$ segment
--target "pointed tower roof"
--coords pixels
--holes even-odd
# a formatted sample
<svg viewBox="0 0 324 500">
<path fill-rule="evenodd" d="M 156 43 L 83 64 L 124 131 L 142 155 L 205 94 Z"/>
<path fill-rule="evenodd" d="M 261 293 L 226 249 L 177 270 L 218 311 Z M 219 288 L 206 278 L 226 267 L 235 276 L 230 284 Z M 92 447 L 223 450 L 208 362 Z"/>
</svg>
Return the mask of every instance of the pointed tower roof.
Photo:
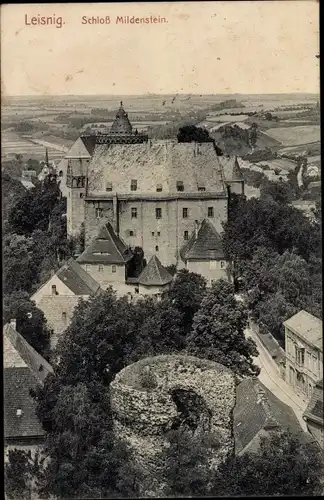
<svg viewBox="0 0 324 500">
<path fill-rule="evenodd" d="M 117 113 L 114 121 L 111 127 L 111 132 L 115 133 L 128 134 L 132 132 L 132 126 L 128 118 L 128 114 L 124 111 L 122 100 L 120 103 L 120 107 Z"/>
<path fill-rule="evenodd" d="M 91 138 L 83 137 L 79 137 L 72 146 L 66 155 L 65 158 L 69 159 L 76 158 L 83 158 L 90 159 L 92 155 L 94 147 L 94 143 L 92 144 Z"/>
<path fill-rule="evenodd" d="M 241 171 L 240 168 L 237 157 L 236 155 L 235 157 L 232 174 L 232 180 L 243 180 L 243 176 Z"/>
<path fill-rule="evenodd" d="M 159 259 L 154 255 L 150 260 L 147 265 L 143 270 L 140 275 L 137 282 L 141 285 L 152 286 L 162 286 L 167 284 L 171 282 L 173 278 L 163 265 L 161 263 Z"/>
<path fill-rule="evenodd" d="M 225 258 L 222 246 L 222 241 L 220 236 L 213 225 L 209 220 L 205 219 L 202 222 L 197 234 L 194 232 L 188 242 L 181 250 L 181 257 L 184 261 L 189 260 L 216 260 Z"/>
<path fill-rule="evenodd" d="M 78 264 L 94 263 L 109 264 L 125 264 L 134 257 L 131 251 L 114 231 L 110 223 L 108 223 L 101 227 L 98 234 L 84 251 L 77 259 Z"/>
</svg>

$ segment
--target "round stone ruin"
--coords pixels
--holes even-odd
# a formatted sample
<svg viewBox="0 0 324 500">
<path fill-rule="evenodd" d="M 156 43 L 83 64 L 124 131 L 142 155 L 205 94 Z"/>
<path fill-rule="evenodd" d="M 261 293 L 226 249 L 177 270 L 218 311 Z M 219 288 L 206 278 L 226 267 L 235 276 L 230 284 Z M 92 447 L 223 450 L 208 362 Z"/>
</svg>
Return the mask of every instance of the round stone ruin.
<svg viewBox="0 0 324 500">
<path fill-rule="evenodd" d="M 229 369 L 215 362 L 185 355 L 163 355 L 143 359 L 126 367 L 118 373 L 110 386 L 111 405 L 115 431 L 118 436 L 125 441 L 132 453 L 134 461 L 144 468 L 149 476 L 152 489 L 149 495 L 158 496 L 162 481 L 155 481 L 163 467 L 160 456 L 162 450 L 168 445 L 167 432 L 173 429 L 184 428 L 191 430 L 193 434 L 209 434 L 211 444 L 217 442 L 217 446 L 212 448 L 210 455 L 210 467 L 215 470 L 224 459 L 234 451 L 234 445 L 232 415 L 235 404 L 235 376 Z"/>
</svg>

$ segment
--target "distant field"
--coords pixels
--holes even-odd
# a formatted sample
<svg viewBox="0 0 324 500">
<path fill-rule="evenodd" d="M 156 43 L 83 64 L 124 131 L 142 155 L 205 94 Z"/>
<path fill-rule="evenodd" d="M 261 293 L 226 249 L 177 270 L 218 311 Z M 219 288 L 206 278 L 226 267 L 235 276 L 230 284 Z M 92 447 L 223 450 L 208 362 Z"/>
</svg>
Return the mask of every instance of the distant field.
<svg viewBox="0 0 324 500">
<path fill-rule="evenodd" d="M 241 122 L 245 121 L 248 117 L 248 115 L 216 115 L 208 114 L 206 118 L 206 121 L 213 122 Z"/>
<path fill-rule="evenodd" d="M 321 143 L 319 142 L 313 142 L 315 143 L 304 145 L 306 144 L 302 144 L 297 146 L 287 147 L 283 148 L 278 151 L 278 154 L 288 154 L 295 155 L 306 154 L 308 151 L 308 154 L 312 156 L 319 155 L 321 152 Z"/>
<path fill-rule="evenodd" d="M 15 154 L 22 154 L 24 160 L 32 159 L 36 159 L 40 160 L 45 158 L 46 147 L 43 145 L 33 143 L 27 139 L 21 137 L 13 131 L 8 131 L 10 132 L 4 130 L 2 133 L 2 137 L 1 146 L 2 146 L 1 157 L 9 159 L 14 157 Z M 59 160 L 64 156 L 64 152 L 53 149 L 55 148 L 48 147 L 49 160 Z"/>
<path fill-rule="evenodd" d="M 308 125 L 306 126 L 300 126 L 285 128 L 280 128 L 280 127 L 266 130 L 266 134 L 270 137 L 279 141 L 284 145 L 290 146 L 297 145 L 306 145 L 304 144 L 320 141 L 320 126 L 316 125 Z"/>
</svg>

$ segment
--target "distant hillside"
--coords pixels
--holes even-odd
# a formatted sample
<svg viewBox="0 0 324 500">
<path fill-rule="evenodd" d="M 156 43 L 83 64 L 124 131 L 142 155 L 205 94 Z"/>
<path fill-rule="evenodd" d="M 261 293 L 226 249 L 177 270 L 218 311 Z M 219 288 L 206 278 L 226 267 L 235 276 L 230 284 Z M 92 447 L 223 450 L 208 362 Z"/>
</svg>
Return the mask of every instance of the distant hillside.
<svg viewBox="0 0 324 500">
<path fill-rule="evenodd" d="M 223 152 L 225 154 L 244 156 L 251 153 L 251 148 L 244 137 L 231 137 L 225 136 L 224 131 L 216 131 L 209 134 L 215 141 L 217 145 Z M 261 150 L 271 148 L 271 150 L 277 150 L 283 145 L 277 140 L 272 138 L 260 131 L 258 133 L 255 150 Z"/>
</svg>

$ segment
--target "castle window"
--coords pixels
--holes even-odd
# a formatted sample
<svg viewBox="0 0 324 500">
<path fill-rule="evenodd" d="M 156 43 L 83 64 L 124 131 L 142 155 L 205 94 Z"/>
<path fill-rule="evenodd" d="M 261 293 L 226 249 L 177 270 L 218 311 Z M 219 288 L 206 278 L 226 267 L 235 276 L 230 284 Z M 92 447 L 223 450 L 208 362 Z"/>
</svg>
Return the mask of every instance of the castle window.
<svg viewBox="0 0 324 500">
<path fill-rule="evenodd" d="M 176 185 L 177 191 L 184 191 L 184 186 L 183 181 L 177 181 Z"/>
<path fill-rule="evenodd" d="M 84 193 L 80 193 L 80 198 L 83 198 L 84 197 Z"/>
<path fill-rule="evenodd" d="M 161 219 L 162 217 L 162 209 L 160 208 L 156 208 L 156 219 Z"/>
<path fill-rule="evenodd" d="M 156 233 L 152 232 L 152 236 L 156 235 L 154 234 Z"/>
<path fill-rule="evenodd" d="M 184 231 L 184 240 L 188 240 L 189 239 L 189 235 L 188 231 Z"/>
<path fill-rule="evenodd" d="M 137 180 L 133 180 L 135 179 L 131 180 L 131 191 L 136 191 L 137 189 Z"/>
<path fill-rule="evenodd" d="M 205 186 L 198 186 L 198 191 L 206 191 L 206 190 Z"/>
<path fill-rule="evenodd" d="M 139 292 L 139 287 L 135 287 L 135 293 L 138 294 Z"/>
<path fill-rule="evenodd" d="M 130 237 L 134 236 L 134 231 L 133 230 L 129 230 L 129 235 Z"/>
<path fill-rule="evenodd" d="M 65 324 L 67 320 L 67 316 L 66 312 L 62 312 L 62 320 Z"/>
<path fill-rule="evenodd" d="M 101 208 L 97 208 L 96 211 L 96 217 L 97 219 L 102 218 L 103 214 L 103 209 Z"/>
<path fill-rule="evenodd" d="M 183 218 L 188 218 L 188 208 L 183 208 L 182 210 L 182 214 Z"/>
<path fill-rule="evenodd" d="M 157 234 L 157 236 L 160 236 L 160 231 L 158 231 Z"/>
<path fill-rule="evenodd" d="M 156 189 L 157 192 L 162 192 L 162 184 L 157 184 Z"/>
<path fill-rule="evenodd" d="M 116 273 L 116 265 L 112 265 L 112 273 Z"/>
<path fill-rule="evenodd" d="M 52 295 L 57 295 L 56 286 L 57 285 L 52 285 Z"/>
<path fill-rule="evenodd" d="M 59 177 L 63 177 L 63 172 L 61 169 L 59 172 Z"/>
<path fill-rule="evenodd" d="M 131 208 L 131 216 L 132 220 L 134 217 L 136 220 L 137 216 L 137 208 Z"/>
<path fill-rule="evenodd" d="M 99 272 L 103 272 L 103 265 L 99 264 L 98 266 L 98 270 Z"/>
<path fill-rule="evenodd" d="M 225 264 L 226 265 L 225 261 L 220 261 L 220 266 L 221 268 L 225 268 Z"/>
<path fill-rule="evenodd" d="M 155 251 L 159 251 L 159 247 L 157 246 L 155 246 Z"/>
<path fill-rule="evenodd" d="M 107 182 L 106 185 L 106 191 L 112 191 L 112 183 L 111 182 Z"/>
<path fill-rule="evenodd" d="M 214 217 L 214 208 L 212 207 L 208 207 L 208 217 Z"/>
</svg>

